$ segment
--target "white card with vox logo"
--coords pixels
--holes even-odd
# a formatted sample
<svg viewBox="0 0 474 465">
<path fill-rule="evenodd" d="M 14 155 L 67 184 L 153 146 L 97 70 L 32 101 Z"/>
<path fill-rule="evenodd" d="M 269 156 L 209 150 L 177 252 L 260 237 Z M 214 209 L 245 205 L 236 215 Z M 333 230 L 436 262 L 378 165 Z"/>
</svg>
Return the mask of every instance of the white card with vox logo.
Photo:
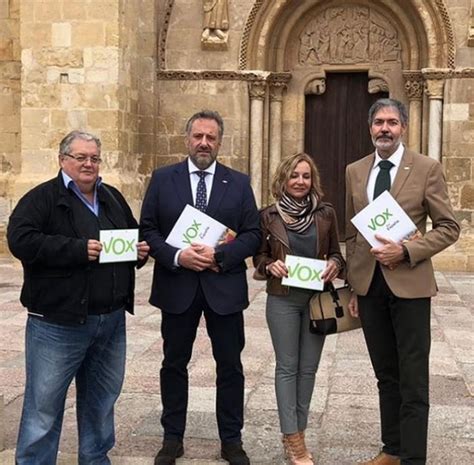
<svg viewBox="0 0 474 465">
<path fill-rule="evenodd" d="M 375 238 L 375 233 L 397 242 L 405 240 L 410 240 L 417 232 L 416 226 L 411 219 L 388 191 L 384 191 L 383 193 L 350 220 L 372 247 L 378 247 L 383 244 Z"/>
<path fill-rule="evenodd" d="M 136 261 L 138 256 L 137 246 L 138 238 L 138 229 L 118 229 L 116 230 L 100 230 L 100 239 L 99 239 L 102 244 L 102 250 L 99 256 L 99 262 L 104 263 Z"/>
<path fill-rule="evenodd" d="M 235 238 L 236 233 L 211 217 L 188 204 L 183 211 L 167 237 L 166 242 L 170 245 L 181 249 L 188 247 L 193 243 L 198 243 L 214 247 L 219 244 L 231 242 Z"/>
<path fill-rule="evenodd" d="M 323 290 L 324 286 L 324 282 L 321 276 L 326 267 L 327 262 L 323 260 L 302 257 L 291 255 L 286 255 L 285 264 L 288 270 L 288 278 L 282 278 L 282 284 L 289 286 L 315 290 Z"/>
</svg>

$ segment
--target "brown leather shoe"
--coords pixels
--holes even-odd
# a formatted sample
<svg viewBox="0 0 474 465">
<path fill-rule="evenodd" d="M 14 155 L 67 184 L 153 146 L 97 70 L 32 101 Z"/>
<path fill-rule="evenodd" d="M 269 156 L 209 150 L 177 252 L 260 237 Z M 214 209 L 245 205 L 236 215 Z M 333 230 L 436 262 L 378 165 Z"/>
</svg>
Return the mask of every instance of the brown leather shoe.
<svg viewBox="0 0 474 465">
<path fill-rule="evenodd" d="M 358 465 L 400 465 L 400 458 L 396 456 L 390 455 L 383 452 L 380 452 L 377 456 L 372 459 L 368 461 L 361 462 L 357 462 Z"/>
</svg>

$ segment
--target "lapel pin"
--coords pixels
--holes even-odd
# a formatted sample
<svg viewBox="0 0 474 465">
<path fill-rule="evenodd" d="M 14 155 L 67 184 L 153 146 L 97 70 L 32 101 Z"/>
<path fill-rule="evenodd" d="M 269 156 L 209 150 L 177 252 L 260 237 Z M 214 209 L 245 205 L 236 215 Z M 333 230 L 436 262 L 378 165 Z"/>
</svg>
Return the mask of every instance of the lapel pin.
<svg viewBox="0 0 474 465">
<path fill-rule="evenodd" d="M 405 170 L 409 170 L 411 168 L 407 167 L 404 167 Z"/>
<path fill-rule="evenodd" d="M 228 181 L 226 180 L 222 180 L 223 183 L 228 183 Z"/>
</svg>

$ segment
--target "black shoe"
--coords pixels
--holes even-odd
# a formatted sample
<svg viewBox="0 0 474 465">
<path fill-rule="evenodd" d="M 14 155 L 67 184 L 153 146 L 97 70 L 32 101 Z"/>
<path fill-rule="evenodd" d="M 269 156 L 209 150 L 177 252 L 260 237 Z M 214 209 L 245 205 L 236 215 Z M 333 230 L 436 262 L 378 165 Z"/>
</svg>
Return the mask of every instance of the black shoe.
<svg viewBox="0 0 474 465">
<path fill-rule="evenodd" d="M 162 447 L 156 456 L 154 461 L 154 465 L 175 465 L 175 459 L 181 457 L 184 453 L 183 442 L 176 440 L 163 440 Z"/>
<path fill-rule="evenodd" d="M 242 443 L 221 443 L 221 456 L 223 459 L 228 461 L 230 465 L 250 465 L 250 461 L 245 451 L 242 446 Z"/>
</svg>

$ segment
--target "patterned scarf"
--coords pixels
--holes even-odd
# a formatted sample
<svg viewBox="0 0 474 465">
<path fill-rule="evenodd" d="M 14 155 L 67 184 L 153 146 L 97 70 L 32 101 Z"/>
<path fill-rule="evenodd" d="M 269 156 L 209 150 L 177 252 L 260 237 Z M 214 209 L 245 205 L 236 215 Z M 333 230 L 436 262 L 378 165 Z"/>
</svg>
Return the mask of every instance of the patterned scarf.
<svg viewBox="0 0 474 465">
<path fill-rule="evenodd" d="M 308 195 L 303 199 L 297 200 L 283 192 L 283 196 L 276 202 L 276 207 L 278 212 L 286 225 L 287 228 L 298 233 L 304 233 L 310 226 L 313 220 L 313 214 L 317 207 L 318 201 L 317 196 L 312 193 Z"/>
</svg>

